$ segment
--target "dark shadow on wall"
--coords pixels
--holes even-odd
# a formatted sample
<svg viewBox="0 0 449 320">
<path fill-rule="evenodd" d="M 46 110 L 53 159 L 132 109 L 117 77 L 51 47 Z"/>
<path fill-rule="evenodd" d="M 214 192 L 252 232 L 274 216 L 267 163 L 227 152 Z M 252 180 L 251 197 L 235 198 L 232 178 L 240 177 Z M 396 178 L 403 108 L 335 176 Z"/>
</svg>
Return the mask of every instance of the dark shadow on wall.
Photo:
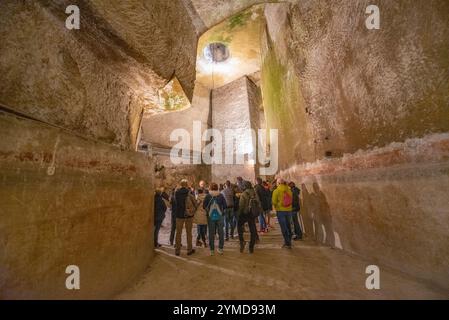
<svg viewBox="0 0 449 320">
<path fill-rule="evenodd" d="M 304 183 L 301 185 L 302 199 L 303 202 L 301 211 L 306 235 L 311 239 L 321 244 L 327 245 L 334 248 L 336 244 L 331 212 L 329 204 L 325 195 L 321 190 L 319 184 L 314 181 L 312 185 L 313 191 L 311 194 Z"/>
</svg>

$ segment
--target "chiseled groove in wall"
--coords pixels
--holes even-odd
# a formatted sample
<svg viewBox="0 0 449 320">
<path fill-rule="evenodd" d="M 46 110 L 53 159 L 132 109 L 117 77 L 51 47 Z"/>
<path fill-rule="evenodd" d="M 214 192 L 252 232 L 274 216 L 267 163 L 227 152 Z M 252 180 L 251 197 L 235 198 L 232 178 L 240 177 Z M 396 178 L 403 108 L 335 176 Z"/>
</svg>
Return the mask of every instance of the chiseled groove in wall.
<svg viewBox="0 0 449 320">
<path fill-rule="evenodd" d="M 65 137 L 64 140 L 68 139 L 79 138 L 89 143 L 93 143 L 99 148 L 102 146 L 107 148 L 104 153 L 90 154 L 89 158 L 83 157 L 79 157 L 69 149 L 64 152 L 58 152 L 58 167 L 63 167 L 67 169 L 76 169 L 88 172 L 95 172 L 97 173 L 108 172 L 108 174 L 130 175 L 136 177 L 143 177 L 148 176 L 134 163 L 129 161 L 121 162 L 128 154 L 142 159 L 146 158 L 150 166 L 150 159 L 144 156 L 140 153 L 129 150 L 123 150 L 113 145 L 86 137 L 66 129 L 29 117 L 23 117 L 15 111 L 11 113 L 0 111 L 0 120 L 11 121 L 19 121 L 16 123 L 32 122 L 35 127 L 40 126 L 50 134 L 51 130 L 60 130 L 61 137 Z M 53 164 L 54 158 L 53 149 L 43 150 L 39 149 L 35 150 L 27 148 L 23 150 L 9 149 L 0 150 L 0 159 L 2 162 L 2 168 L 14 167 L 18 163 L 38 164 L 41 167 Z M 61 149 L 66 148 L 66 142 L 58 148 Z M 71 148 L 70 143 L 67 147 Z"/>
<path fill-rule="evenodd" d="M 110 144 L 100 140 L 97 140 L 85 135 L 83 135 L 77 132 L 61 126 L 40 119 L 20 110 L 17 110 L 0 103 L 0 114 L 6 115 L 13 116 L 22 120 L 30 120 L 41 124 L 46 126 L 55 128 L 63 131 L 69 134 L 85 140 L 113 147 L 122 150 L 119 146 L 114 144 Z"/>
<path fill-rule="evenodd" d="M 281 176 L 300 176 L 305 178 L 316 176 L 328 176 L 340 174 L 351 174 L 349 173 L 363 170 L 364 174 L 369 170 L 397 167 L 413 169 L 413 166 L 419 166 L 420 170 L 424 167 L 444 163 L 449 161 L 449 133 L 443 133 L 439 134 L 432 134 L 420 139 L 409 139 L 405 142 L 401 143 L 394 143 L 389 146 L 368 151 L 345 155 L 341 158 L 335 159 L 321 160 L 313 163 L 309 163 L 293 166 L 288 169 L 281 171 Z"/>
<path fill-rule="evenodd" d="M 449 161 L 442 163 L 427 163 L 407 166 L 407 165 L 397 167 L 379 168 L 373 168 L 362 170 L 358 170 L 351 172 L 340 172 L 332 174 L 314 175 L 303 176 L 299 173 L 288 175 L 289 180 L 295 180 L 295 177 L 301 177 L 303 183 L 314 182 L 317 180 L 332 184 L 350 184 L 360 182 L 381 182 L 387 180 L 396 181 L 407 180 L 411 178 L 423 178 L 438 175 L 445 175 L 449 177 Z"/>
</svg>

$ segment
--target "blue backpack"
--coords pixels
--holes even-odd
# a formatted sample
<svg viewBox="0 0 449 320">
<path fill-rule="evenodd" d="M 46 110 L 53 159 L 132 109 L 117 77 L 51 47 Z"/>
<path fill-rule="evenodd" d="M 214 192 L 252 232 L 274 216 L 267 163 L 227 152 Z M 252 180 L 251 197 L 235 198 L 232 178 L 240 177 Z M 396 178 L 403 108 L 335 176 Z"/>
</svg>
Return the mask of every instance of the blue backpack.
<svg viewBox="0 0 449 320">
<path fill-rule="evenodd" d="M 216 197 L 212 197 L 212 198 L 210 201 L 208 206 L 209 208 L 208 213 L 209 211 L 209 217 L 211 220 L 212 221 L 216 221 L 220 220 L 223 215 L 223 213 L 219 205 L 218 205 Z"/>
</svg>

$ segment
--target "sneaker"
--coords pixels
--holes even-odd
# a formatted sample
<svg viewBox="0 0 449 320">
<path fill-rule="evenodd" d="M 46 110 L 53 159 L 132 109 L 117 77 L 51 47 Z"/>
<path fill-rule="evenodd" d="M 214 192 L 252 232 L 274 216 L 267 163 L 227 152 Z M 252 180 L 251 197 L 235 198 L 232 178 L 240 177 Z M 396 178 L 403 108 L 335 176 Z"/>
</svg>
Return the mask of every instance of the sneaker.
<svg viewBox="0 0 449 320">
<path fill-rule="evenodd" d="M 229 241 L 229 237 L 227 237 L 226 236 L 225 241 Z"/>
<path fill-rule="evenodd" d="M 202 245 L 202 242 L 199 240 L 196 241 L 196 246 L 199 247 L 203 246 Z"/>
<path fill-rule="evenodd" d="M 189 256 L 193 254 L 194 252 L 195 254 L 195 249 L 191 249 L 193 250 L 188 251 L 187 255 Z"/>
<path fill-rule="evenodd" d="M 220 255 L 223 255 L 223 249 L 219 249 L 217 250 Z"/>
<path fill-rule="evenodd" d="M 180 254 L 180 250 L 176 250 L 175 253 L 176 256 L 179 256 Z"/>
<path fill-rule="evenodd" d="M 210 252 L 210 256 L 214 256 L 214 250 L 211 250 Z"/>
<path fill-rule="evenodd" d="M 240 253 L 243 253 L 246 243 L 245 241 L 244 241 L 240 243 Z"/>
<path fill-rule="evenodd" d="M 249 253 L 252 254 L 254 253 L 254 248 L 249 248 Z"/>
</svg>

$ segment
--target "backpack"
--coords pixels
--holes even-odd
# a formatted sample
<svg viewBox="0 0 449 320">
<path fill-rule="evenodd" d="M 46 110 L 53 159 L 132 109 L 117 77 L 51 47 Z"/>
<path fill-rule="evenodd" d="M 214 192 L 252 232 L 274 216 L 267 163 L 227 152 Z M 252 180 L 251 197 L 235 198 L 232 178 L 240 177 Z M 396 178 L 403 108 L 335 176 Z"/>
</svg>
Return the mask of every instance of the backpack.
<svg viewBox="0 0 449 320">
<path fill-rule="evenodd" d="M 256 218 L 260 215 L 261 211 L 261 209 L 260 204 L 255 195 L 254 196 L 250 196 L 250 198 L 248 202 L 248 213 L 251 217 Z"/>
<path fill-rule="evenodd" d="M 193 217 L 196 211 L 196 205 L 190 194 L 188 195 L 187 196 L 185 202 L 186 217 Z"/>
<path fill-rule="evenodd" d="M 292 198 L 291 194 L 290 194 L 286 191 L 284 191 L 283 196 L 283 200 L 282 198 L 283 202 L 282 203 L 283 207 L 288 207 L 292 205 Z"/>
<path fill-rule="evenodd" d="M 218 205 L 216 197 L 212 197 L 208 205 L 208 215 L 212 222 L 213 221 L 219 221 L 223 215 L 223 213 L 219 205 Z"/>
</svg>

